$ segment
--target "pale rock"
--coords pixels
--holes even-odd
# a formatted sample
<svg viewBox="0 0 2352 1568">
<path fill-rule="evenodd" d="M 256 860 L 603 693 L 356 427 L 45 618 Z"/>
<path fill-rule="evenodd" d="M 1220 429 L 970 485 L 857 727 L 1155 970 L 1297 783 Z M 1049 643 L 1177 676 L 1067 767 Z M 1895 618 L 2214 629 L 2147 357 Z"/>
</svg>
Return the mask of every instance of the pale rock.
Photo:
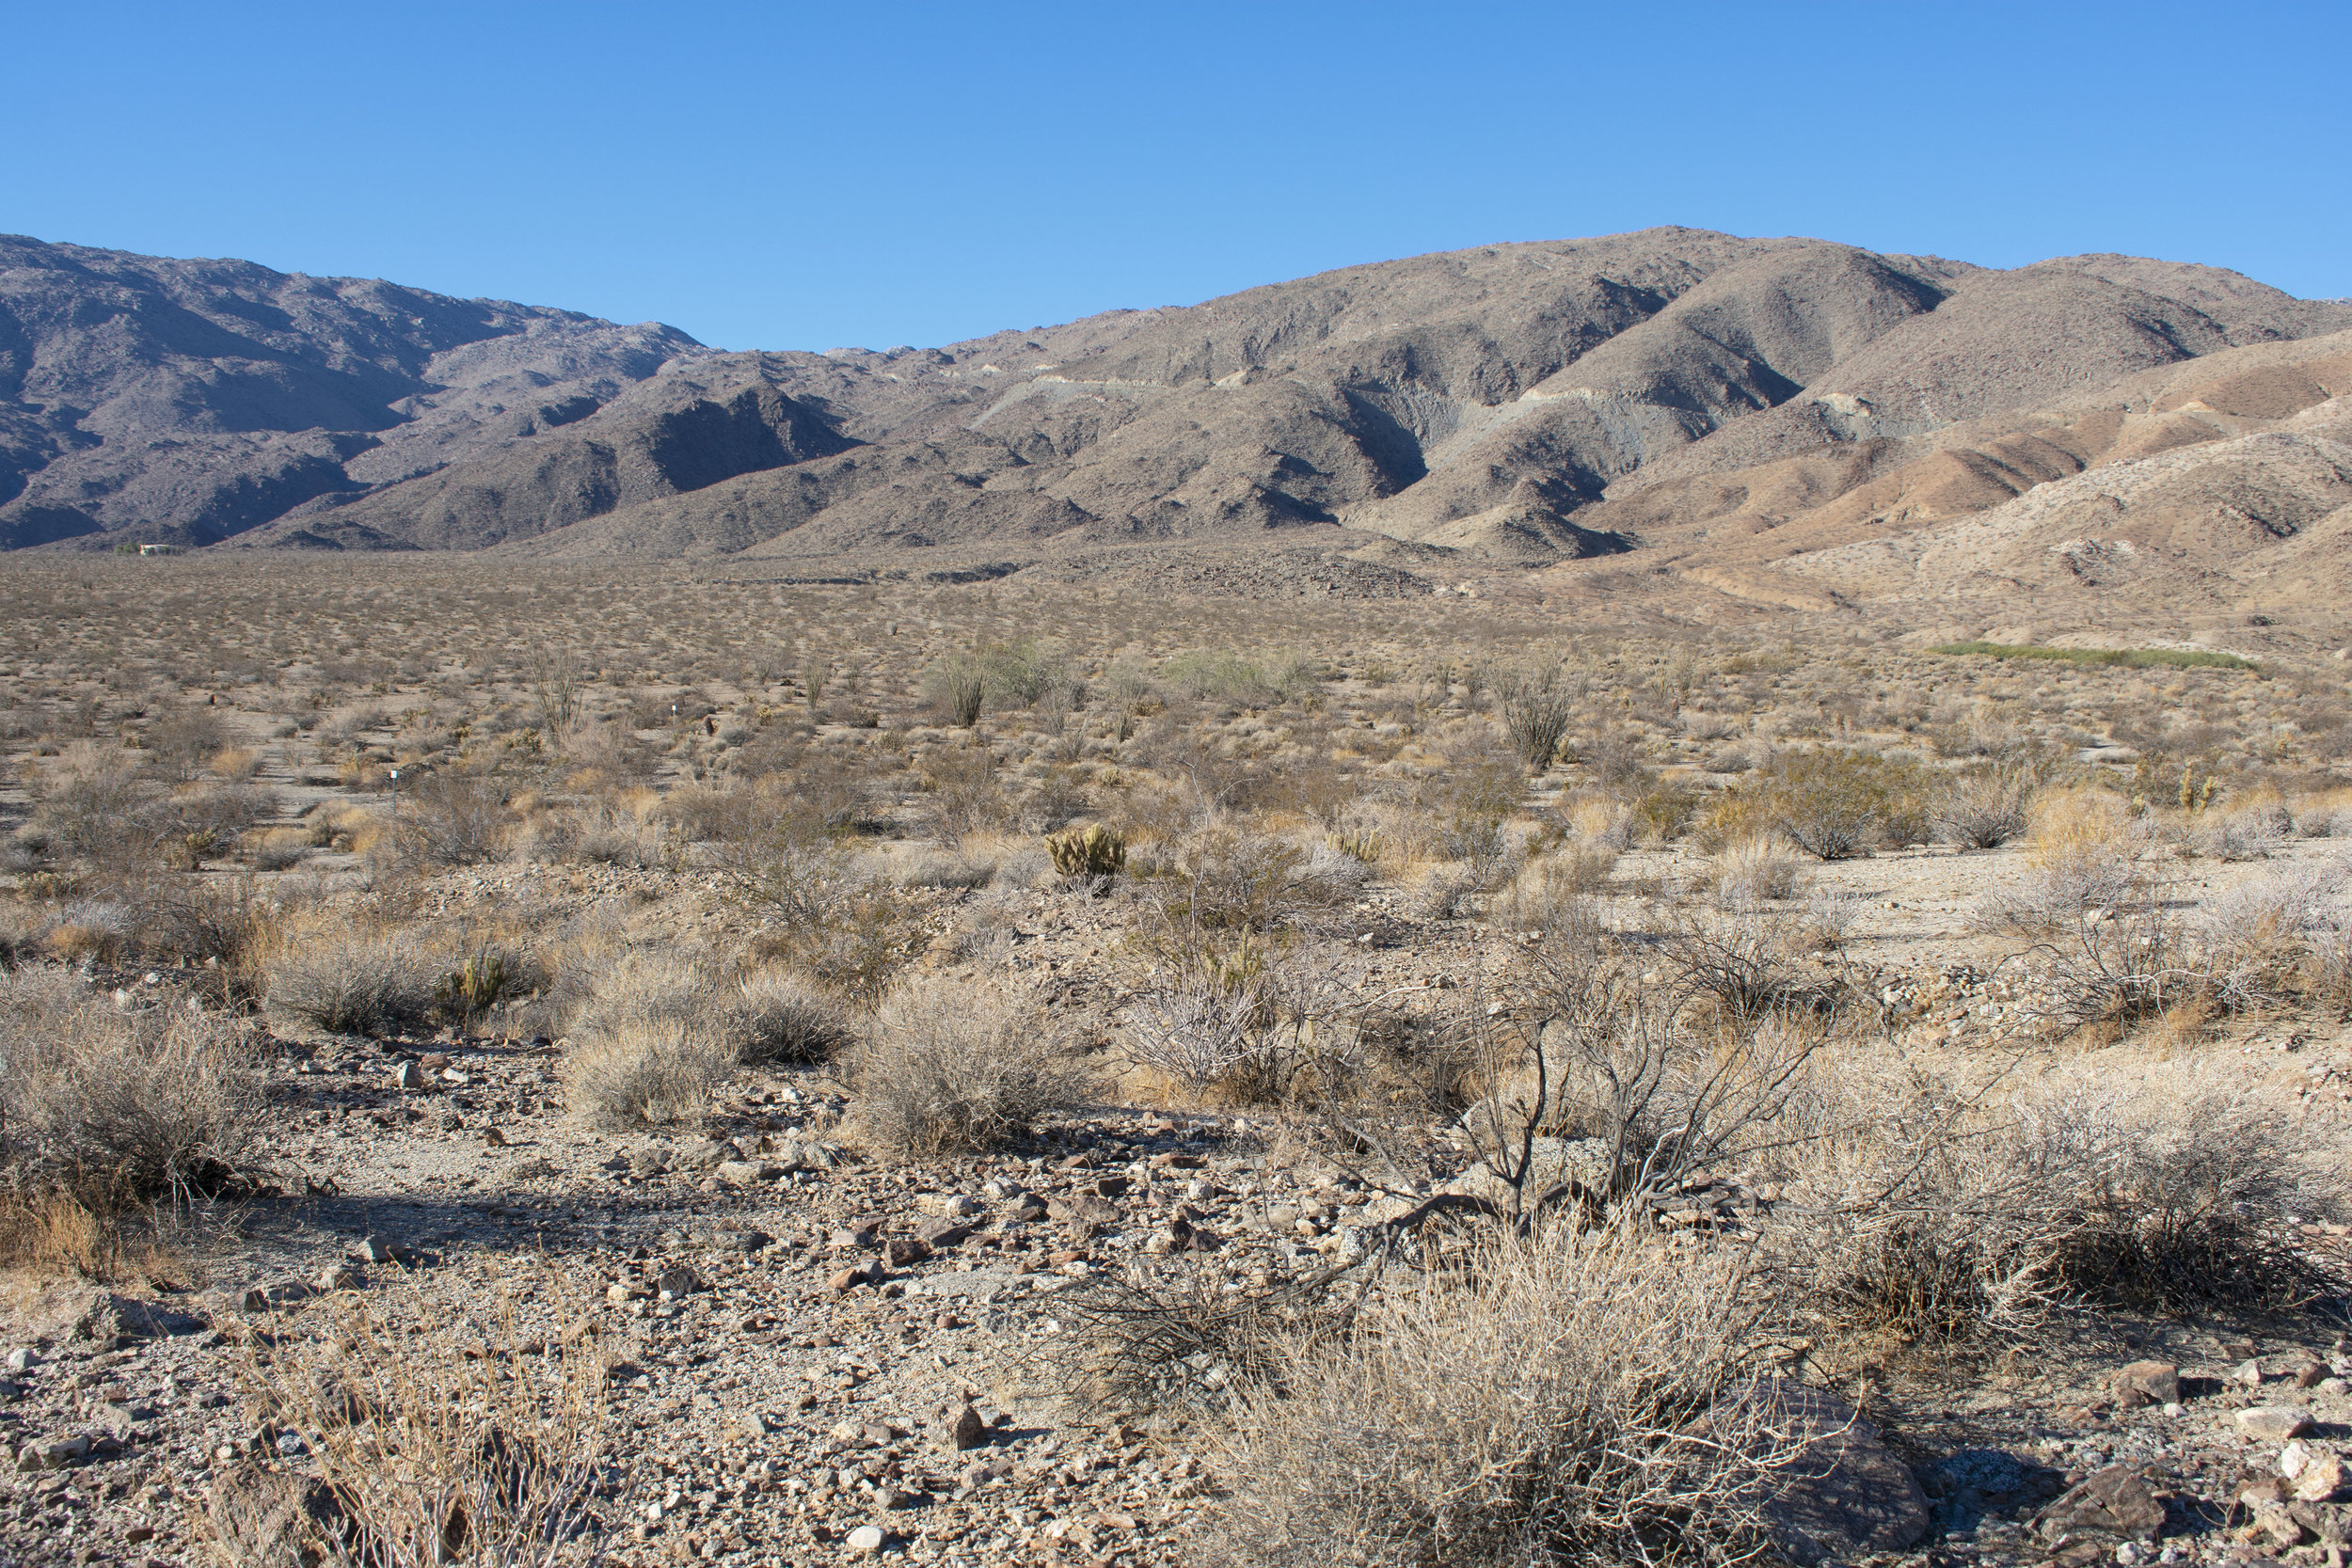
<svg viewBox="0 0 2352 1568">
<path fill-rule="evenodd" d="M 2236 1413 L 2235 1421 L 2240 1433 L 2259 1440 L 2282 1442 L 2309 1434 L 2314 1430 L 2312 1421 L 2306 1412 L 2291 1406 L 2271 1405 L 2249 1408 Z"/>
</svg>

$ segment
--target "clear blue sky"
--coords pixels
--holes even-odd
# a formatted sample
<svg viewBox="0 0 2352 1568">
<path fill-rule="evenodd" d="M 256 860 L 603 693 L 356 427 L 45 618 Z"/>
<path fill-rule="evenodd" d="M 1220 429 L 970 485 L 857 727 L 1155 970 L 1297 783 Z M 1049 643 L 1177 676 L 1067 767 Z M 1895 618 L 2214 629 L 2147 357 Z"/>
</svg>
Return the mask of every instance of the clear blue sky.
<svg viewBox="0 0 2352 1568">
<path fill-rule="evenodd" d="M 9 87 L 1 99 L 0 230 L 167 255 L 242 256 L 285 270 L 383 277 L 440 292 L 564 306 L 627 321 L 660 318 L 724 348 L 930 344 L 1125 306 L 1182 303 L 1333 266 L 1497 241 L 1566 237 L 1667 223 L 1825 238 L 2000 264 L 2106 249 L 2228 265 L 2303 295 L 2352 295 L 2352 134 L 2345 118 L 2352 5 L 2078 6 L 1325 4 L 805 5 L 206 5 L 0 0 Z"/>
</svg>

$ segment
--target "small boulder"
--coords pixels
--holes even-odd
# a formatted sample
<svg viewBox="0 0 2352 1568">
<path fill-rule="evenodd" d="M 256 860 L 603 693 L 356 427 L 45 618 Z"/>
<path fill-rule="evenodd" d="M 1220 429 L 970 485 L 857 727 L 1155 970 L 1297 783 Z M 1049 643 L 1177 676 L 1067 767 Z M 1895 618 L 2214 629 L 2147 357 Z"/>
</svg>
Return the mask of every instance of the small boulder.
<svg viewBox="0 0 2352 1568">
<path fill-rule="evenodd" d="M 2310 1435 L 2315 1429 L 2308 1412 L 2290 1406 L 2271 1405 L 2253 1407 L 2237 1412 L 2235 1419 L 2240 1434 L 2262 1441 L 2285 1442 L 2295 1438 Z"/>
<path fill-rule="evenodd" d="M 987 1426 L 976 1408 L 968 1402 L 961 1405 L 946 1421 L 944 1445 L 953 1451 L 964 1451 L 981 1447 L 987 1440 Z"/>
<path fill-rule="evenodd" d="M 2132 1403 L 2177 1404 L 2181 1398 L 2180 1373 L 2176 1364 L 2155 1360 L 2140 1360 L 2123 1367 L 2115 1375 L 2112 1386 L 2119 1397 Z"/>
<path fill-rule="evenodd" d="M 850 1532 L 845 1543 L 850 1551 L 862 1554 L 871 1554 L 879 1552 L 884 1544 L 884 1532 L 878 1527 L 870 1524 L 858 1527 Z"/>
<path fill-rule="evenodd" d="M 2112 1465 L 2096 1472 L 2062 1495 L 2042 1511 L 2040 1523 L 2045 1543 L 2055 1548 L 2092 1536 L 2153 1541 L 2163 1526 L 2166 1509 L 2143 1477 L 2129 1466 Z"/>
<path fill-rule="evenodd" d="M 1927 1500 L 1916 1478 L 1881 1441 L 1875 1429 L 1836 1396 L 1786 1379 L 1767 1379 L 1758 1386 L 1758 1424 L 1769 1434 L 1766 1441 L 1802 1445 L 1796 1462 L 1783 1473 L 1781 1489 L 1763 1505 L 1761 1518 L 1775 1552 L 1803 1568 L 1880 1553 L 1905 1551 L 1923 1535 L 1931 1523 Z"/>
<path fill-rule="evenodd" d="M 931 1218 L 920 1222 L 914 1228 L 914 1235 L 929 1247 L 934 1250 L 947 1250 L 959 1245 L 972 1233 L 973 1226 L 946 1218 Z"/>
</svg>

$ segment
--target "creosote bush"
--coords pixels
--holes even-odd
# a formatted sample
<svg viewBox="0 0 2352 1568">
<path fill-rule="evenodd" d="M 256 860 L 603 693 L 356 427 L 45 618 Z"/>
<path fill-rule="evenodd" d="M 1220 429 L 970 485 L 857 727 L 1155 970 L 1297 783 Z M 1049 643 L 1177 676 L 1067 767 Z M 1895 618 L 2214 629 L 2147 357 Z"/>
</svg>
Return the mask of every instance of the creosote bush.
<svg viewBox="0 0 2352 1568">
<path fill-rule="evenodd" d="M 1883 843 L 1907 841 L 1924 830 L 1923 784 L 1916 765 L 1895 763 L 1871 752 L 1857 752 L 1793 753 L 1781 759 L 1765 784 L 1766 812 L 1772 826 L 1803 851 L 1823 861 L 1843 859 Z"/>
<path fill-rule="evenodd" d="M 985 1151 L 1025 1134 L 1038 1117 L 1089 1094 L 1095 1079 L 1069 1022 L 1045 1011 L 1038 999 L 929 976 L 904 981 L 884 999 L 876 1021 L 848 1056 L 856 1094 L 851 1113 L 864 1136 L 880 1150 L 907 1157 Z"/>
</svg>

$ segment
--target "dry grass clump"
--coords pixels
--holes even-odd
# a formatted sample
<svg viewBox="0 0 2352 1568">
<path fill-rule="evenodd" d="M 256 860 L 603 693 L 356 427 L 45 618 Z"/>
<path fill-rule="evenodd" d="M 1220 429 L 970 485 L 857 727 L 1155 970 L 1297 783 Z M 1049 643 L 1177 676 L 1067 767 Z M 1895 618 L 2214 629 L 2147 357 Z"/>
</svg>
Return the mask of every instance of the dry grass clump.
<svg viewBox="0 0 2352 1568">
<path fill-rule="evenodd" d="M 693 961 L 675 953 L 638 949 L 624 953 L 596 981 L 570 1021 L 564 1073 L 571 1112 L 601 1126 L 624 1127 L 691 1121 L 703 1116 L 712 1091 L 733 1072 L 740 1048 L 740 1017 L 723 990 Z"/>
<path fill-rule="evenodd" d="M 1025 1134 L 1039 1117 L 1085 1097 L 1096 1081 L 1071 1023 L 1046 1011 L 1035 996 L 977 988 L 968 983 L 924 975 L 904 981 L 884 999 L 873 1026 L 848 1055 L 856 1097 L 851 1112 L 864 1136 L 881 1151 L 910 1156 L 984 1151 Z"/>
<path fill-rule="evenodd" d="M 1790 898 L 1802 890 L 1805 880 L 1801 863 L 1775 834 L 1759 834 L 1730 841 L 1718 851 L 1706 875 L 1706 885 L 1721 898 L 1734 902 Z"/>
<path fill-rule="evenodd" d="M 0 973 L 0 1148 L 12 1189 L 21 1196 L 57 1192 L 98 1216 L 147 1201 L 216 1191 L 253 1147 L 264 1107 L 250 1047 L 233 1024 L 218 1016 L 160 1006 L 125 1009 L 93 997 L 82 982 L 52 969 Z"/>
<path fill-rule="evenodd" d="M 1758 1310 L 1728 1252 L 1687 1250 L 1622 1227 L 1586 1232 L 1548 1225 L 1522 1238 L 1489 1236 L 1461 1269 L 1392 1277 L 1365 1300 L 1345 1335 L 1282 1341 L 1277 1370 L 1238 1398 L 1227 1444 L 1232 1490 L 1221 1502 L 1221 1548 L 1232 1560 L 1266 1564 L 1462 1564 L 1517 1568 L 1533 1561 L 1735 1561 L 1762 1544 L 1759 1511 L 1794 1451 L 1761 1431 L 1740 1370 Z"/>
<path fill-rule="evenodd" d="M 269 1004 L 321 1029 L 342 1034 L 360 1034 L 423 1022 L 433 1009 L 436 968 L 413 933 L 396 929 L 366 930 L 319 912 L 291 921 L 276 933 L 260 966 L 263 992 Z"/>
<path fill-rule="evenodd" d="M 271 1428 L 300 1439 L 300 1455 L 286 1470 L 252 1465 L 216 1477 L 199 1522 L 200 1534 L 221 1568 L 269 1562 L 366 1564 L 368 1568 L 432 1568 L 454 1562 L 525 1568 L 599 1560 L 606 1549 L 597 1501 L 612 1490 L 606 1474 L 610 1446 L 604 1387 L 608 1359 L 590 1337 L 535 1335 L 520 1328 L 509 1305 L 501 1343 L 485 1344 L 471 1324 L 439 1319 L 419 1301 L 399 1313 L 360 1307 L 341 1311 L 319 1338 L 280 1337 L 247 1366 L 247 1379 Z"/>
</svg>

